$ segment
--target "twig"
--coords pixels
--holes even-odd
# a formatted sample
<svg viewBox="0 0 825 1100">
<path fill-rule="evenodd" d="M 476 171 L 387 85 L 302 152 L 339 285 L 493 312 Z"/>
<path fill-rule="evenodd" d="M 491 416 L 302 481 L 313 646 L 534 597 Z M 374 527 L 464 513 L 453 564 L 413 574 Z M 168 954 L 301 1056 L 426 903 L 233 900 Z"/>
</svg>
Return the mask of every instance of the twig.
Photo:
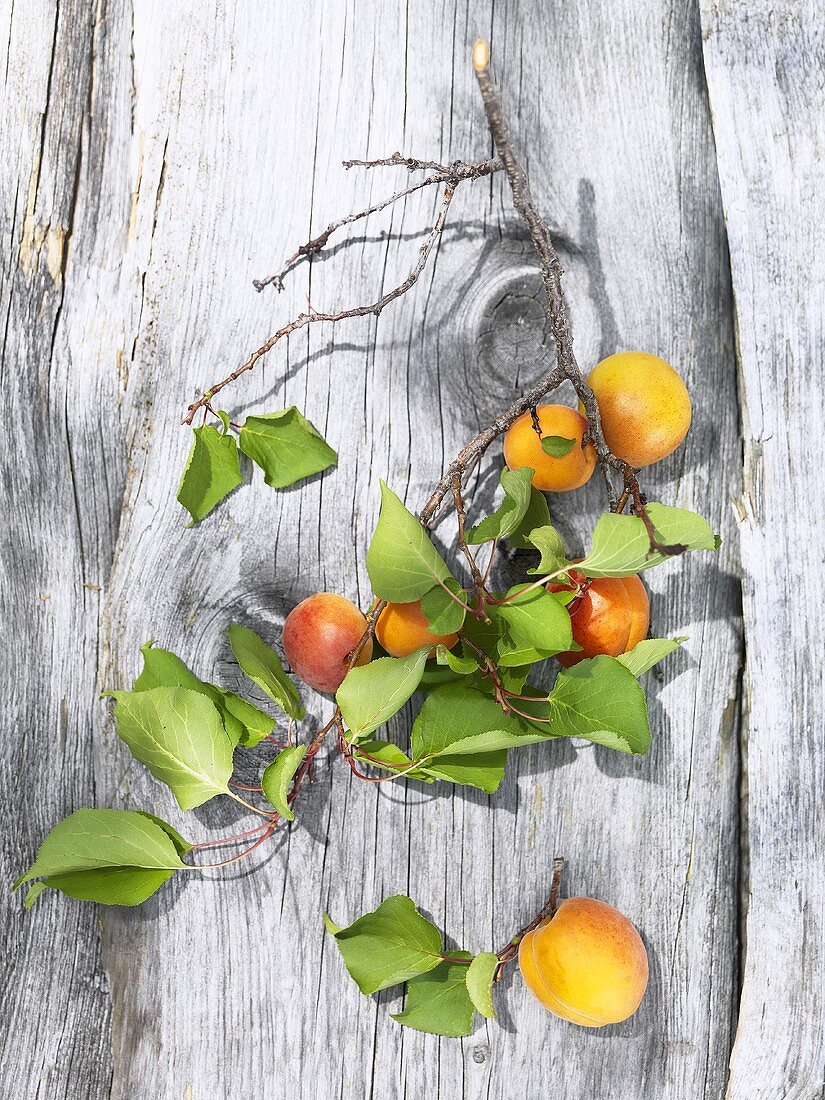
<svg viewBox="0 0 825 1100">
<path fill-rule="evenodd" d="M 498 157 L 486 162 L 478 163 L 466 162 L 459 160 L 452 162 L 449 166 L 432 161 L 426 161 L 411 157 L 406 157 L 397 151 L 388 157 L 368 160 L 352 159 L 343 161 L 343 167 L 348 170 L 357 166 L 369 169 L 377 167 L 405 167 L 409 172 L 418 171 L 433 171 L 454 178 L 475 178 L 479 175 L 500 170 L 503 166 Z M 488 172 L 480 172 L 479 168 L 490 166 Z"/>
<path fill-rule="evenodd" d="M 405 293 L 415 284 L 424 268 L 430 253 L 441 233 L 455 189 L 454 184 L 446 183 L 440 209 L 433 226 L 419 254 L 419 258 L 406 279 L 372 303 L 332 313 L 303 312 L 283 326 L 249 357 L 242 365 L 221 381 L 214 384 L 198 399 L 188 406 L 187 415 L 182 419 L 182 424 L 191 424 L 199 409 L 204 407 L 223 389 L 249 370 L 283 338 L 313 323 L 325 321 L 334 323 L 347 319 L 372 315 L 377 317 L 388 304 Z"/>
<path fill-rule="evenodd" d="M 284 288 L 283 279 L 299 260 L 316 255 L 322 251 L 331 237 L 337 230 L 365 218 L 426 187 L 446 183 L 456 186 L 464 180 L 475 179 L 488 175 L 502 167 L 501 162 L 496 159 L 478 163 L 457 162 L 449 167 L 430 162 L 424 162 L 402 157 L 397 152 L 393 157 L 378 161 L 343 161 L 345 169 L 357 165 L 369 168 L 380 165 L 403 164 L 410 170 L 421 168 L 438 172 L 360 211 L 346 216 L 331 223 L 319 234 L 298 247 L 276 272 L 266 278 L 253 280 L 254 289 L 261 291 L 268 285 L 274 285 L 279 292 Z"/>
<path fill-rule="evenodd" d="M 529 924 L 521 929 L 496 953 L 499 959 L 499 964 L 496 972 L 495 981 L 500 980 L 503 968 L 509 961 L 517 956 L 520 944 L 524 937 L 545 920 L 554 916 L 558 908 L 561 878 L 564 864 L 564 857 L 556 856 L 553 861 L 553 868 L 550 891 L 547 902 Z"/>
<path fill-rule="evenodd" d="M 458 522 L 458 545 L 467 561 L 472 579 L 476 600 L 476 615 L 480 619 L 489 623 L 489 619 L 484 609 L 485 584 L 474 557 L 467 544 L 465 528 L 466 518 L 466 510 L 462 494 L 461 474 L 457 473 L 453 476 L 452 483 L 453 496 Z"/>
</svg>

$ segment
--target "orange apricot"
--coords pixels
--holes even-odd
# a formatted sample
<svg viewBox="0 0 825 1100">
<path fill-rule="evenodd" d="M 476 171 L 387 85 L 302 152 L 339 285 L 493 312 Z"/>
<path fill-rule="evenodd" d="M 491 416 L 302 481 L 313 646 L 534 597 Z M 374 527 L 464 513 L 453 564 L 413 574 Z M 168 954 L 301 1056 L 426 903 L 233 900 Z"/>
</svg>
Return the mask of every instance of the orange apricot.
<svg viewBox="0 0 825 1100">
<path fill-rule="evenodd" d="M 288 615 L 284 623 L 282 642 L 285 655 L 295 675 L 311 687 L 322 692 L 335 692 L 346 675 L 349 657 L 367 628 L 366 618 L 356 606 L 343 596 L 332 593 L 318 593 L 302 601 Z M 370 638 L 359 655 L 356 665 L 363 665 L 371 659 L 373 646 Z"/>
<path fill-rule="evenodd" d="M 637 574 L 621 578 L 599 578 L 591 580 L 582 596 L 576 598 L 568 605 L 572 626 L 573 640 L 582 647 L 580 651 L 558 654 L 557 658 L 564 667 L 569 667 L 584 659 L 603 654 L 615 657 L 632 649 L 647 636 L 649 625 L 649 600 L 647 591 Z M 549 591 L 563 591 L 565 586 L 553 583 L 546 585 Z M 580 574 L 572 571 L 571 576 L 580 584 L 586 579 Z"/>
<path fill-rule="evenodd" d="M 616 909 L 598 900 L 576 897 L 561 902 L 554 916 L 545 920 L 523 938 L 519 948 L 519 966 L 527 986 L 543 1005 L 558 1017 L 589 1028 L 624 1021 L 636 1011 L 646 990 L 649 972 L 646 949 L 635 926 Z"/>
<path fill-rule="evenodd" d="M 409 603 L 388 603 L 380 614 L 376 624 L 376 637 L 381 646 L 394 657 L 404 657 L 427 645 L 434 647 L 440 644 L 451 649 L 458 641 L 457 634 L 439 635 L 432 632 L 421 608 L 420 600 Z"/>
<path fill-rule="evenodd" d="M 542 437 L 555 436 L 574 440 L 574 445 L 566 455 L 555 457 L 545 452 L 529 412 L 518 418 L 507 431 L 504 441 L 504 458 L 509 469 L 532 467 L 535 471 L 532 484 L 540 490 L 560 492 L 576 489 L 584 485 L 590 478 L 596 465 L 596 453 L 591 443 L 582 446 L 582 439 L 588 427 L 586 418 L 574 409 L 559 404 L 548 404 L 536 408 Z"/>
<path fill-rule="evenodd" d="M 644 352 L 632 351 L 615 354 L 601 361 L 590 373 L 587 380 L 597 399 L 605 441 L 612 452 L 635 468 L 649 465 L 672 453 L 684 439 L 691 424 L 692 406 L 686 386 L 677 371 L 661 358 Z"/>
</svg>

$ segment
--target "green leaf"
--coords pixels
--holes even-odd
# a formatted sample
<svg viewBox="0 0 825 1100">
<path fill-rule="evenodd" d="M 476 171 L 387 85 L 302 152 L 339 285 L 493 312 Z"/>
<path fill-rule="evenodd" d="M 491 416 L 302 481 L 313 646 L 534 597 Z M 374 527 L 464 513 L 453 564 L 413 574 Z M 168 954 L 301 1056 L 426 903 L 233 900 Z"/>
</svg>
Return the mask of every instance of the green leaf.
<svg viewBox="0 0 825 1100">
<path fill-rule="evenodd" d="M 272 717 L 235 693 L 226 689 L 216 688 L 217 699 L 213 700 L 221 714 L 228 733 L 235 744 L 240 744 L 247 748 L 254 748 L 274 730 L 275 722 Z"/>
<path fill-rule="evenodd" d="M 585 559 L 576 565 L 576 570 L 590 577 L 619 577 L 626 576 L 657 565 L 668 559 L 667 555 L 656 552 L 651 553 L 649 535 L 642 519 L 635 516 L 607 513 L 600 517 L 594 530 L 591 550 Z M 647 513 L 654 526 L 657 540 L 664 545 L 682 545 L 687 550 L 717 550 L 722 541 L 702 517 L 691 511 L 652 503 L 647 506 Z"/>
<path fill-rule="evenodd" d="M 651 739 L 645 697 L 633 673 L 615 658 L 599 655 L 560 672 L 549 698 L 550 715 L 556 735 L 583 737 L 593 742 L 627 753 L 641 754 L 647 751 Z"/>
<path fill-rule="evenodd" d="M 461 674 L 455 672 L 446 664 L 439 664 L 435 661 L 428 659 L 419 686 L 419 691 L 426 692 L 448 683 L 456 682 L 461 678 Z"/>
<path fill-rule="evenodd" d="M 389 771 L 396 771 L 409 769 L 412 764 L 411 760 L 396 744 L 380 739 L 366 739 L 359 742 L 354 748 L 354 753 L 356 757 L 374 766 L 382 767 Z"/>
<path fill-rule="evenodd" d="M 24 908 L 29 909 L 44 887 L 53 888 L 74 899 L 112 905 L 135 906 L 141 904 L 156 892 L 175 872 L 171 870 L 158 871 L 129 868 L 106 869 L 82 871 L 50 876 L 34 885 L 27 895 Z"/>
<path fill-rule="evenodd" d="M 421 608 L 432 632 L 441 636 L 459 632 L 464 622 L 467 608 L 463 602 L 464 593 L 460 585 L 452 577 L 445 582 L 448 592 L 440 586 L 435 586 L 421 598 Z M 460 604 L 449 593 L 463 600 Z"/>
<path fill-rule="evenodd" d="M 499 959 L 494 953 L 484 952 L 475 956 L 467 969 L 465 977 L 468 992 L 471 1000 L 477 1011 L 486 1018 L 495 1018 L 495 1011 L 492 996 L 492 986 L 495 974 L 499 964 Z"/>
<path fill-rule="evenodd" d="M 411 754 L 416 761 L 444 755 L 475 755 L 529 744 L 546 739 L 546 735 L 539 734 L 513 715 L 505 715 L 500 707 L 490 695 L 460 682 L 441 686 L 428 695 L 413 725 L 411 733 Z"/>
<path fill-rule="evenodd" d="M 410 778 L 437 779 L 473 787 L 492 795 L 497 790 L 504 777 L 507 758 L 506 749 L 473 755 L 440 755 L 410 773 Z"/>
<path fill-rule="evenodd" d="M 216 795 L 229 793 L 228 782 L 232 772 L 232 744 L 225 730 L 218 710 L 204 695 L 190 688 L 152 688 L 145 691 L 117 691 L 108 693 L 116 700 L 116 722 L 118 735 L 129 747 L 135 759 L 146 765 L 155 777 L 169 786 L 182 810 L 196 808 Z"/>
<path fill-rule="evenodd" d="M 270 698 L 280 706 L 289 717 L 297 720 L 304 717 L 305 711 L 296 687 L 287 675 L 278 654 L 269 646 L 254 631 L 242 626 L 234 624 L 229 626 L 227 632 L 233 653 L 244 673 Z"/>
<path fill-rule="evenodd" d="M 479 544 L 493 539 L 506 537 L 518 529 L 523 520 L 531 501 L 532 479 L 535 473 L 534 469 L 526 466 L 514 470 L 504 469 L 501 475 L 501 485 L 504 492 L 504 500 L 495 512 L 467 531 L 466 539 L 469 544 Z"/>
<path fill-rule="evenodd" d="M 155 646 L 150 641 L 140 648 L 144 663 L 143 669 L 133 685 L 133 691 L 143 691 L 156 687 L 184 687 L 201 693 L 211 700 L 220 712 L 224 727 L 233 745 L 242 744 L 246 747 L 254 747 L 270 733 L 276 724 L 271 717 L 233 692 L 201 680 L 172 652 Z"/>
<path fill-rule="evenodd" d="M 233 490 L 239 486 L 243 480 L 240 470 L 237 443 L 233 436 L 222 434 L 212 424 L 193 429 L 194 438 L 176 499 L 190 514 L 194 524 L 203 519 Z"/>
<path fill-rule="evenodd" d="M 492 608 L 487 608 L 490 618 L 489 622 L 483 622 L 473 615 L 466 619 L 462 633 L 473 645 L 490 657 L 495 658 L 499 641 L 503 633 L 505 625 L 502 620 L 492 613 Z M 469 656 L 474 650 L 467 648 L 464 655 Z"/>
<path fill-rule="evenodd" d="M 327 912 L 322 913 L 323 922 L 326 930 L 332 935 L 336 935 L 338 932 L 342 931 L 344 926 L 338 925 L 332 921 Z"/>
<path fill-rule="evenodd" d="M 169 824 L 159 817 L 147 811 L 134 811 L 147 819 L 162 829 L 169 836 L 180 856 L 187 854 L 194 846 L 189 842 Z"/>
<path fill-rule="evenodd" d="M 309 421 L 304 418 L 294 405 L 280 412 L 247 417 L 239 436 L 240 449 L 264 471 L 266 484 L 275 488 L 286 488 L 303 479 L 323 471 L 337 463 L 337 455 Z"/>
<path fill-rule="evenodd" d="M 408 982 L 404 1010 L 400 1013 L 392 1015 L 393 1019 L 405 1026 L 423 1032 L 451 1037 L 467 1036 L 472 1032 L 475 1008 L 469 994 L 466 979 L 469 968 L 466 964 L 444 961 L 427 973 Z M 466 952 L 452 952 L 453 957 L 471 959 L 471 955 Z"/>
<path fill-rule="evenodd" d="M 264 795 L 283 819 L 294 820 L 294 814 L 286 800 L 292 780 L 306 754 L 306 745 L 284 748 L 270 765 L 264 770 L 261 782 Z"/>
<path fill-rule="evenodd" d="M 382 599 L 394 602 L 412 602 L 422 597 L 439 583 L 445 583 L 451 575 L 446 564 L 440 556 L 420 523 L 382 480 L 381 485 L 382 500 L 380 517 L 366 556 L 366 566 L 375 595 Z"/>
<path fill-rule="evenodd" d="M 550 456 L 559 458 L 567 455 L 572 449 L 575 444 L 575 439 L 566 438 L 561 436 L 551 435 L 551 436 L 541 436 L 541 445 L 544 452 Z"/>
<path fill-rule="evenodd" d="M 552 593 L 546 591 L 542 586 L 532 590 L 520 598 L 514 598 L 511 602 L 494 608 L 495 614 L 505 622 L 508 635 L 517 646 L 532 647 L 546 656 L 569 650 L 573 640 L 570 615 Z M 518 585 L 508 591 L 507 596 L 514 596 L 528 586 Z"/>
<path fill-rule="evenodd" d="M 446 665 L 454 672 L 461 675 L 468 675 L 477 671 L 479 667 L 477 658 L 468 650 L 461 654 L 455 653 L 440 644 L 436 649 L 436 660 L 439 665 Z"/>
<path fill-rule="evenodd" d="M 523 518 L 517 529 L 508 536 L 508 541 L 513 548 L 530 549 L 529 535 L 536 529 L 551 525 L 551 518 L 546 498 L 543 492 L 532 486 L 531 491 L 530 502 Z"/>
<path fill-rule="evenodd" d="M 646 638 L 642 641 L 637 643 L 629 653 L 620 653 L 616 660 L 636 676 L 641 676 L 678 647 L 688 639 L 680 636 L 680 638 Z"/>
<path fill-rule="evenodd" d="M 439 965 L 442 954 L 442 940 L 439 931 L 419 913 L 410 898 L 403 895 L 395 895 L 382 902 L 375 911 L 362 916 L 349 926 L 333 934 L 349 973 L 363 993 L 368 995 L 390 986 L 398 984 Z"/>
<path fill-rule="evenodd" d="M 382 657 L 350 670 L 336 693 L 336 700 L 352 738 L 357 739 L 376 730 L 401 708 L 413 694 L 421 681 L 429 651 L 429 647 L 424 647 L 403 658 Z"/>
<path fill-rule="evenodd" d="M 566 567 L 569 563 L 566 556 L 562 539 L 557 530 L 551 524 L 531 531 L 528 541 L 541 553 L 541 559 L 538 566 L 526 571 L 531 574 L 544 575 L 555 572 Z"/>
<path fill-rule="evenodd" d="M 44 879 L 29 892 L 26 903 L 28 909 L 45 886 L 56 888 L 71 897 L 111 904 L 135 905 L 145 900 L 177 870 L 184 868 L 174 836 L 188 850 L 192 847 L 168 825 L 141 812 L 113 810 L 80 810 L 58 823 L 43 840 L 33 866 L 16 880 L 14 889 L 35 878 Z"/>
</svg>

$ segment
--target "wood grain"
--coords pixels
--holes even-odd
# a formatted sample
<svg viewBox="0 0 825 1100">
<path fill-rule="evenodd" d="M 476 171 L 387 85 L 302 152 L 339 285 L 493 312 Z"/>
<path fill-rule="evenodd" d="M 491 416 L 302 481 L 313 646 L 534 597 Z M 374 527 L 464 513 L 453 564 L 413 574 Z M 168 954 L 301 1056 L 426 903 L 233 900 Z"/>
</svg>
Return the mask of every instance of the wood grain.
<svg viewBox="0 0 825 1100">
<path fill-rule="evenodd" d="M 89 804 L 156 809 L 196 839 L 239 819 L 219 803 L 183 817 L 118 742 L 96 690 L 129 684 L 146 638 L 175 647 L 196 670 L 234 685 L 225 625 L 242 621 L 274 639 L 290 606 L 320 588 L 368 600 L 364 555 L 377 515 L 379 476 L 416 506 L 464 441 L 538 376 L 546 357 L 538 271 L 501 179 L 461 185 L 437 255 L 412 293 L 376 318 L 301 333 L 230 391 L 230 411 L 268 411 L 295 402 L 340 452 L 339 468 L 283 494 L 253 478 L 197 529 L 186 529 L 174 495 L 189 440 L 177 421 L 198 388 L 223 375 L 309 300 L 319 309 L 358 304 L 406 273 L 435 212 L 436 194 L 418 194 L 290 278 L 282 296 L 250 286 L 328 221 L 396 189 L 396 174 L 341 170 L 340 160 L 403 151 L 440 159 L 486 157 L 491 149 L 468 57 L 473 38 L 487 36 L 536 199 L 556 232 L 581 364 L 628 346 L 658 352 L 683 370 L 696 403 L 688 444 L 645 478 L 652 498 L 700 509 L 726 538 L 719 556 L 692 555 L 651 575 L 655 631 L 691 635 L 651 690 L 655 748 L 641 761 L 571 744 L 525 750 L 493 800 L 461 789 L 358 785 L 339 764 L 322 765 L 295 822 L 251 869 L 170 886 L 139 910 L 101 909 L 45 895 L 31 915 L 2 896 L 6 952 L 2 1008 L 15 1042 L 8 1087 L 16 1096 L 221 1098 L 233 1095 L 507 1097 L 722 1097 L 738 1007 L 740 956 L 739 720 L 742 662 L 738 530 L 746 543 L 748 660 L 777 661 L 774 628 L 810 646 L 815 624 L 786 599 L 770 621 L 757 596 L 784 560 L 762 533 L 784 507 L 788 546 L 803 533 L 788 493 L 813 471 L 787 465 L 781 427 L 765 450 L 783 400 L 796 418 L 812 407 L 817 379 L 800 368 L 821 346 L 794 344 L 775 279 L 750 262 L 754 247 L 739 190 L 763 181 L 740 136 L 710 125 L 697 6 L 677 0 L 555 6 L 438 3 L 265 5 L 240 2 L 21 4 L 0 6 L 3 91 L 3 409 L 17 446 L 4 454 L 3 596 L 16 645 L 3 654 L 11 694 L 0 787 L 9 836 L 2 862 L 6 881 L 30 861 L 43 833 L 70 809 Z M 593 1035 L 548 1017 L 514 974 L 503 983 L 499 1017 L 462 1042 L 403 1031 L 388 1018 L 402 1003 L 391 993 L 361 998 L 320 926 L 320 911 L 348 920 L 394 891 L 408 892 L 462 948 L 498 946 L 542 904 L 557 850 L 570 861 L 565 890 L 609 899 L 640 925 L 652 956 L 652 989 L 636 1018 Z M 804 1003 L 766 1038 L 756 1018 L 767 1001 L 763 956 L 779 938 L 776 920 L 759 936 L 753 915 L 797 904 L 791 873 L 766 857 L 790 835 L 776 785 L 792 778 L 803 787 L 801 827 L 812 831 L 816 775 L 794 777 L 789 750 L 774 781 L 765 772 L 780 743 L 764 724 L 769 700 L 764 684 L 750 690 L 748 860 L 765 875 L 749 914 L 743 1018 L 733 1064 L 732 1095 L 758 1095 L 759 1059 L 780 1034 L 784 1061 L 767 1082 L 793 1081 L 792 1039 L 817 1019 Z M 757 126 L 760 106 L 738 65 L 745 42 L 733 5 L 704 11 L 711 83 Z M 730 273 L 717 174 L 717 149 L 732 238 L 746 410 L 765 410 L 765 432 L 746 429 L 778 480 L 770 493 L 757 493 L 751 444 L 743 496 Z M 579 549 L 603 503 L 595 479 L 585 492 L 551 502 L 571 550 Z M 796 738 L 813 737 L 814 696 L 787 688 L 787 714 L 803 716 Z M 795 353 L 773 380 L 763 375 L 772 332 Z M 744 304 L 771 322 L 751 349 L 741 340 Z M 500 456 L 492 454 L 474 489 L 477 503 L 489 502 Z M 780 107 L 791 86 L 809 103 L 813 87 L 774 75 Z M 816 548 L 805 543 L 806 584 L 816 584 Z M 808 913 L 806 967 L 815 960 L 816 919 Z M 731 499 L 751 501 L 748 522 L 736 525 Z M 808 145 L 786 163 L 813 172 Z M 763 196 L 764 219 L 792 216 Z M 322 721 L 329 707 L 308 696 L 310 714 Z"/>
<path fill-rule="evenodd" d="M 741 6 L 722 2 L 703 5 L 703 33 L 723 201 L 731 250 L 744 441 L 744 488 L 738 505 L 747 649 L 746 691 L 747 809 L 744 979 L 728 1094 L 731 1100 L 756 1097 L 808 1100 L 825 1095 L 825 1004 L 823 998 L 825 872 L 821 807 L 825 778 L 825 751 L 821 734 L 823 693 L 821 662 L 811 656 L 821 650 L 825 530 L 822 510 L 815 502 L 821 481 L 818 445 L 825 429 L 822 396 L 825 369 L 825 222 L 820 201 L 825 137 L 825 92 L 821 70 L 825 37 L 819 8 L 805 2 L 781 9 L 764 2 Z"/>
</svg>

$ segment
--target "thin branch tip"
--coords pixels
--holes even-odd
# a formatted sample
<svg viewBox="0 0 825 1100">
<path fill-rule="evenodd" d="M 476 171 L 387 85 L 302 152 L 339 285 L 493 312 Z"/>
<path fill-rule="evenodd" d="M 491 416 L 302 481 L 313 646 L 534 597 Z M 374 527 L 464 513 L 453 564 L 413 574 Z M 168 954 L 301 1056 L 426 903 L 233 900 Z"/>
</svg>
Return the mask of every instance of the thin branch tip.
<svg viewBox="0 0 825 1100">
<path fill-rule="evenodd" d="M 480 38 L 475 41 L 472 51 L 472 61 L 475 72 L 480 73 L 489 67 L 490 54 L 489 45 L 485 39 Z"/>
</svg>

